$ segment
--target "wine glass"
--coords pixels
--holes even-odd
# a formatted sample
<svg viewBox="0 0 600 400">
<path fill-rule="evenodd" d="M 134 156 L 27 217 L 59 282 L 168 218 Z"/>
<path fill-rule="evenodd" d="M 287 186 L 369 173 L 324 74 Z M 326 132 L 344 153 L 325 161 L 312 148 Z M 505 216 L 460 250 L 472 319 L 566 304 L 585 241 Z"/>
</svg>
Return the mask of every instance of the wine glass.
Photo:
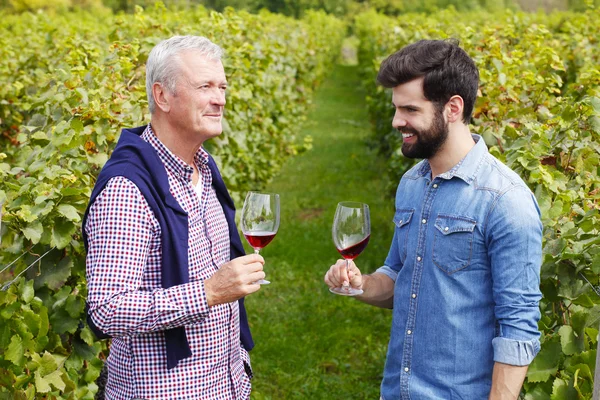
<svg viewBox="0 0 600 400">
<path fill-rule="evenodd" d="M 278 230 L 280 219 L 280 203 L 278 194 L 249 191 L 245 199 L 241 216 L 241 226 L 242 232 L 250 245 L 255 251 L 256 254 L 273 240 Z M 262 279 L 255 283 L 262 284 L 269 284 L 269 281 Z"/>
<path fill-rule="evenodd" d="M 366 247 L 370 238 L 370 219 L 369 208 L 367 204 L 356 202 L 340 202 L 337 206 L 332 229 L 333 241 L 338 251 L 346 261 L 346 269 L 348 272 L 349 264 L 349 260 L 354 260 Z M 364 290 L 353 288 L 348 284 L 337 288 L 330 288 L 330 292 L 341 295 L 352 296 L 362 294 Z"/>
</svg>

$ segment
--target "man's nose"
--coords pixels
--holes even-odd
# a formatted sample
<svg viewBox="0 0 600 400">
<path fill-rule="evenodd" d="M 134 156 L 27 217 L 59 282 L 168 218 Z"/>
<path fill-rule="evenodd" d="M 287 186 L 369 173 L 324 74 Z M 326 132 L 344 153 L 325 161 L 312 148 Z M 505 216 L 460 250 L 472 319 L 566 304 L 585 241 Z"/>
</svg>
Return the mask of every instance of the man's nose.
<svg viewBox="0 0 600 400">
<path fill-rule="evenodd" d="M 398 129 L 407 125 L 407 121 L 396 111 L 396 112 L 392 121 L 392 126 L 396 129 Z"/>
<path fill-rule="evenodd" d="M 226 104 L 226 100 L 225 91 L 219 88 L 217 88 L 215 93 L 212 97 L 211 99 L 211 103 L 215 105 L 223 106 Z"/>
</svg>

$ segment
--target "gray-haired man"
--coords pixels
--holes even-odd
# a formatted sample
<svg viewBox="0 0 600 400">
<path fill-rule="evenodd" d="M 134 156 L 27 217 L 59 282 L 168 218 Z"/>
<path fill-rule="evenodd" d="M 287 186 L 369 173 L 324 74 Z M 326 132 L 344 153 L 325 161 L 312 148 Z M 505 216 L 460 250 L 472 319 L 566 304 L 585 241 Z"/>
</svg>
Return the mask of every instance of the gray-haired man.
<svg viewBox="0 0 600 400">
<path fill-rule="evenodd" d="M 113 337 L 107 364 L 109 373 L 105 391 L 106 399 L 249 399 L 251 371 L 248 354 L 253 345 L 243 305 L 243 297 L 258 290 L 261 286 L 255 282 L 264 277 L 262 256 L 245 254 L 234 221 L 235 209 L 213 159 L 201 146 L 205 141 L 220 134 L 227 82 L 221 59 L 222 50 L 206 38 L 193 36 L 178 36 L 159 43 L 150 53 L 147 64 L 147 93 L 152 116 L 150 125 L 123 131 L 111 158 L 100 173 L 84 218 L 84 238 L 87 250 L 88 308 L 88 323 L 98 337 Z"/>
</svg>

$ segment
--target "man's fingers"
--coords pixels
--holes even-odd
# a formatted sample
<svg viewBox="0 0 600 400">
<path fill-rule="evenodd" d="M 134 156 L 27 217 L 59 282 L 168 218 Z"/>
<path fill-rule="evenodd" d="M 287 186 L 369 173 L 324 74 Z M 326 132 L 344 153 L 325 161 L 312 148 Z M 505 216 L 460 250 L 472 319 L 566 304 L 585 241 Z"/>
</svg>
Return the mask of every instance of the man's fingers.
<svg viewBox="0 0 600 400">
<path fill-rule="evenodd" d="M 248 273 L 254 273 L 259 271 L 263 271 L 263 263 L 259 262 L 254 262 L 245 265 L 245 268 Z"/>
<path fill-rule="evenodd" d="M 325 276 L 324 280 L 327 285 L 332 288 L 335 287 L 339 287 L 340 285 L 336 282 L 338 281 L 333 280 L 333 277 L 331 273 L 331 270 L 329 270 L 327 274 Z"/>
<path fill-rule="evenodd" d="M 257 292 L 259 289 L 260 291 L 261 286 L 257 281 L 253 281 L 247 285 L 246 288 L 246 295 L 248 295 Z"/>
<path fill-rule="evenodd" d="M 241 263 L 245 265 L 255 263 L 259 263 L 264 264 L 265 262 L 264 258 L 261 255 L 253 253 L 254 254 L 250 254 L 239 257 L 233 260 Z"/>
<path fill-rule="evenodd" d="M 266 275 L 264 271 L 262 270 L 255 272 L 248 274 L 247 278 L 249 283 L 253 283 L 260 280 L 265 278 Z"/>
<path fill-rule="evenodd" d="M 339 262 L 332 266 L 331 266 L 325 277 L 325 282 L 331 287 L 340 287 L 343 283 L 348 281 L 348 279 L 346 271 L 345 264 L 341 265 Z"/>
</svg>

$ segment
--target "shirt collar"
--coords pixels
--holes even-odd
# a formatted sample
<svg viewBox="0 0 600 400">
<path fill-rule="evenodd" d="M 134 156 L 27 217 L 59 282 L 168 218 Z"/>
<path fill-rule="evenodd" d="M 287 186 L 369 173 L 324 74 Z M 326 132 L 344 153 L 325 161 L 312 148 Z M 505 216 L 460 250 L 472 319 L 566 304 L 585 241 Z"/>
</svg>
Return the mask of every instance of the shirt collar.
<svg viewBox="0 0 600 400">
<path fill-rule="evenodd" d="M 149 123 L 141 137 L 150 144 L 157 152 L 166 169 L 171 173 L 177 176 L 182 177 L 191 182 L 193 172 L 193 168 L 172 152 L 157 138 Z M 194 161 L 199 171 L 202 171 L 208 164 L 208 154 L 201 146 L 194 156 Z"/>
<path fill-rule="evenodd" d="M 440 178 L 448 180 L 457 177 L 465 181 L 466 183 L 471 184 L 474 180 L 484 157 L 488 152 L 485 142 L 480 135 L 472 134 L 473 139 L 476 144 L 467 154 L 464 158 L 460 160 L 457 164 L 448 171 L 439 175 Z M 428 160 L 423 160 L 419 169 L 418 170 L 418 174 L 422 176 L 431 176 L 431 168 Z"/>
</svg>

